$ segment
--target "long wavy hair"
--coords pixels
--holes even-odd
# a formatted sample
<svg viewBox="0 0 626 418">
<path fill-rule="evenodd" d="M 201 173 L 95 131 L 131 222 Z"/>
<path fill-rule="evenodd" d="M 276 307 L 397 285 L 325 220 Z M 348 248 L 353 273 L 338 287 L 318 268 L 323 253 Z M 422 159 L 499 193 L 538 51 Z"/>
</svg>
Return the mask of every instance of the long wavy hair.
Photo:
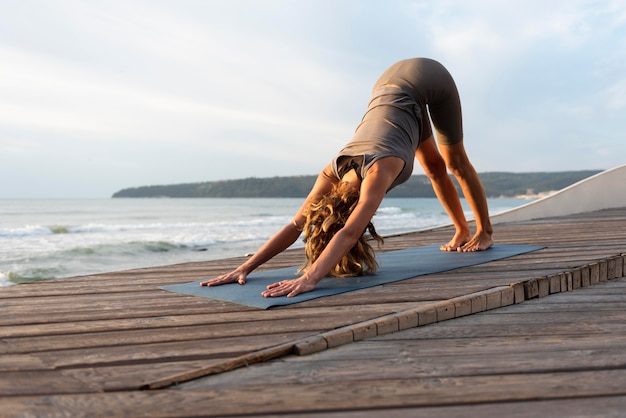
<svg viewBox="0 0 626 418">
<path fill-rule="evenodd" d="M 339 230 L 343 228 L 348 218 L 353 211 L 359 199 L 359 191 L 340 181 L 331 192 L 309 203 L 304 212 L 306 218 L 303 228 L 303 240 L 305 244 L 306 261 L 298 272 L 306 272 L 319 257 L 330 241 Z M 377 241 L 379 245 L 383 243 L 383 238 L 377 234 L 373 224 L 369 222 L 367 226 L 355 244 L 349 251 L 329 273 L 332 277 L 351 277 L 375 272 L 378 267 L 374 250 L 370 244 L 367 234 Z"/>
</svg>

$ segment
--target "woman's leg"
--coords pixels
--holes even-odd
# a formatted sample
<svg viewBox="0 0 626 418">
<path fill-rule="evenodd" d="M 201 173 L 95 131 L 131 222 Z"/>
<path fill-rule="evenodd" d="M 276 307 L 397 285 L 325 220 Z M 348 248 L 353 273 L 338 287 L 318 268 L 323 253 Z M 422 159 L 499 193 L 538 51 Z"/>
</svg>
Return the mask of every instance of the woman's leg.
<svg viewBox="0 0 626 418">
<path fill-rule="evenodd" d="M 444 208 L 451 219 L 456 229 L 455 235 L 448 243 L 441 246 L 441 250 L 446 251 L 456 251 L 470 240 L 470 232 L 460 201 L 458 193 L 447 171 L 446 163 L 439 151 L 432 136 L 431 136 L 420 144 L 415 154 L 426 175 L 431 181 L 435 193 Z"/>
<path fill-rule="evenodd" d="M 493 230 L 490 221 L 486 196 L 482 183 L 476 171 L 470 162 L 462 142 L 452 145 L 446 145 L 440 144 L 441 155 L 445 161 L 447 167 L 457 180 L 470 207 L 473 212 L 476 223 L 476 231 L 473 237 L 458 250 L 460 251 L 474 251 L 485 250 L 493 245 Z"/>
</svg>

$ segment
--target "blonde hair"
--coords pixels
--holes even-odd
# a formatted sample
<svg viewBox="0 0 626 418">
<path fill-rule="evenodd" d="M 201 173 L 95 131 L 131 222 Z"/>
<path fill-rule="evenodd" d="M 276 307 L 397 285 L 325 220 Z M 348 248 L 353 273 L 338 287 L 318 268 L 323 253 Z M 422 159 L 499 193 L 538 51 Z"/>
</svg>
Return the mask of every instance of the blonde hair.
<svg viewBox="0 0 626 418">
<path fill-rule="evenodd" d="M 305 246 L 306 262 L 297 272 L 307 271 L 319 257 L 330 241 L 338 231 L 342 229 L 357 203 L 359 198 L 359 191 L 340 181 L 332 191 L 316 200 L 311 201 L 304 212 L 306 218 L 303 228 L 303 239 Z M 376 272 L 378 265 L 375 256 L 375 251 L 369 243 L 366 232 L 380 244 L 383 243 L 383 238 L 378 235 L 373 225 L 370 221 L 366 228 L 355 244 L 329 273 L 332 277 L 349 277 Z"/>
</svg>

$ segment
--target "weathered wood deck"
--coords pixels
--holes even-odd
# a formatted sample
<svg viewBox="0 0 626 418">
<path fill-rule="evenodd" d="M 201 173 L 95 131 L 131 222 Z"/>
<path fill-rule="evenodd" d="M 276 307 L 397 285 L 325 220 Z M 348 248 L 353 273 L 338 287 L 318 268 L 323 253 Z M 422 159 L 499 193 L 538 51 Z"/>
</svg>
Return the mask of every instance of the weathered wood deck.
<svg viewBox="0 0 626 418">
<path fill-rule="evenodd" d="M 159 290 L 157 286 L 205 278 L 238 265 L 239 259 L 184 264 L 0 288 L 0 416 L 247 416 L 271 415 L 378 416 L 383 409 L 386 416 L 476 416 L 526 416 L 541 412 L 542 416 L 590 415 L 615 416 L 626 407 L 626 303 L 624 273 L 626 246 L 626 208 L 565 217 L 498 225 L 495 233 L 497 242 L 545 245 L 543 250 L 482 265 L 417 278 L 266 311 Z M 386 238 L 385 250 L 443 242 L 451 235 L 446 228 Z M 301 251 L 289 251 L 264 266 L 268 269 L 300 264 Z"/>
</svg>

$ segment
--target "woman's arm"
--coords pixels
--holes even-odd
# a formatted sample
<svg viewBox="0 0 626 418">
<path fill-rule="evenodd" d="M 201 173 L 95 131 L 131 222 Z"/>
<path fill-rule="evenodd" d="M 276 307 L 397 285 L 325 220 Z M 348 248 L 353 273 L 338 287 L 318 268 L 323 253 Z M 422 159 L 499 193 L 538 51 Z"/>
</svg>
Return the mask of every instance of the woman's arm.
<svg viewBox="0 0 626 418">
<path fill-rule="evenodd" d="M 305 219 L 303 213 L 304 209 L 310 200 L 330 191 L 335 183 L 338 181 L 333 174 L 329 164 L 319 175 L 310 193 L 290 223 L 286 225 L 277 233 L 273 236 L 250 258 L 236 269 L 213 279 L 201 282 L 201 286 L 214 286 L 236 282 L 240 284 L 245 284 L 247 276 L 255 269 L 292 245 L 298 238 L 301 232 L 301 228 Z"/>
<path fill-rule="evenodd" d="M 387 191 L 390 186 L 404 167 L 404 161 L 396 157 L 387 157 L 376 162 L 368 172 L 360 187 L 360 195 L 358 203 L 342 229 L 336 233 L 318 258 L 304 275 L 296 279 L 284 281 L 272 284 L 262 293 L 264 297 L 292 296 L 313 290 L 319 281 L 326 276 L 341 259 L 355 244 L 375 214 Z"/>
</svg>

